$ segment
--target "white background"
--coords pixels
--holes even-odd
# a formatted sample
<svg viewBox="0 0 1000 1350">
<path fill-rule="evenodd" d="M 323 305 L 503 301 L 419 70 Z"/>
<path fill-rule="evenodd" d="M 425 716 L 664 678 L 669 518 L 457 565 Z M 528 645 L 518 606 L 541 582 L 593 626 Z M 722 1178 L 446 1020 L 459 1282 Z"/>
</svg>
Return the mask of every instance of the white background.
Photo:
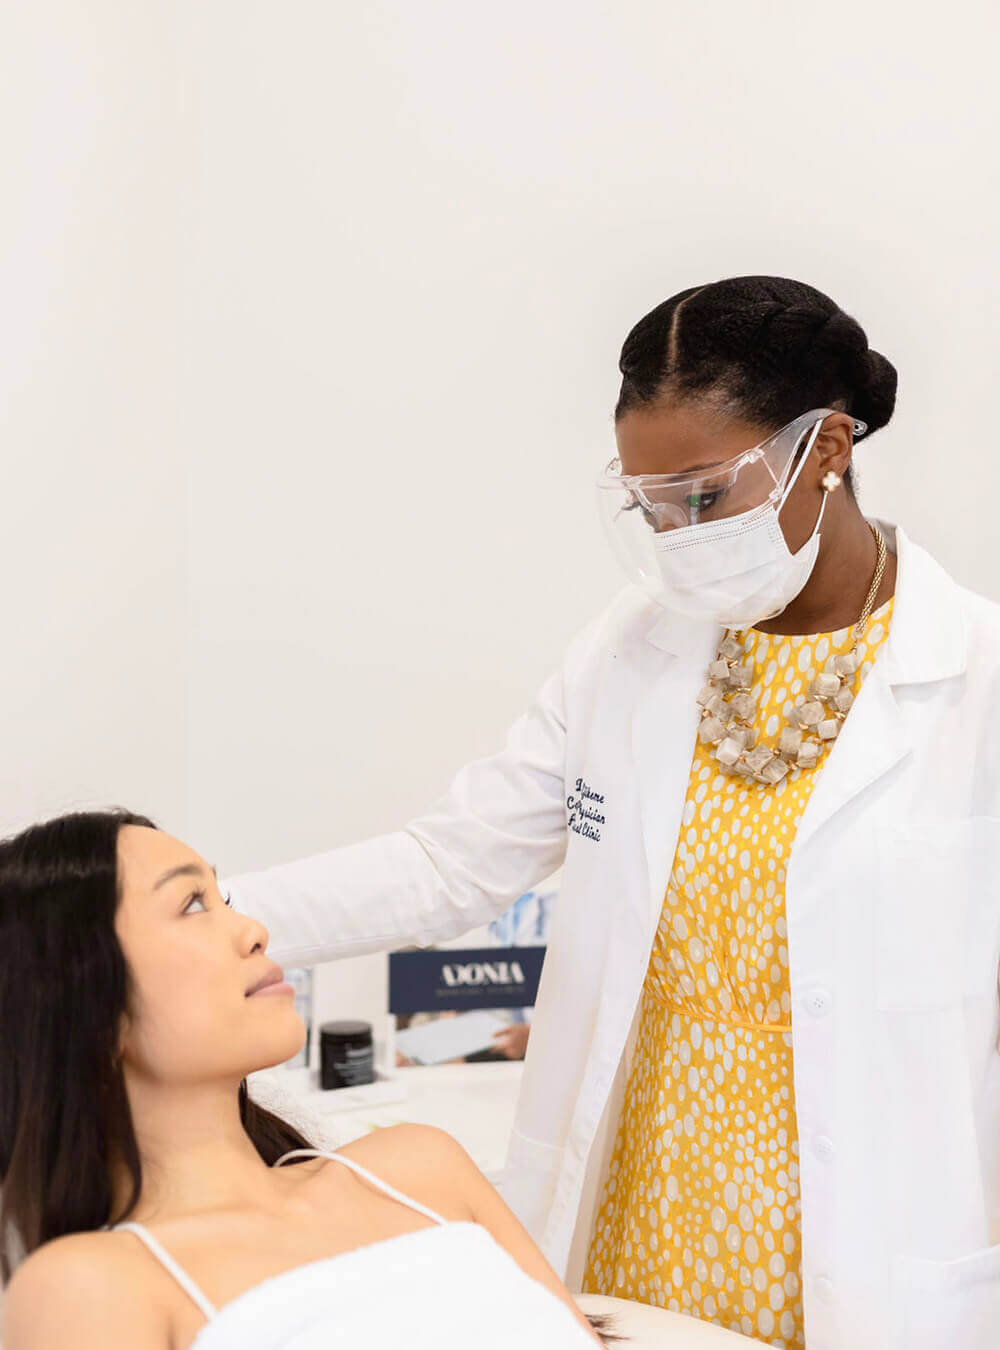
<svg viewBox="0 0 1000 1350">
<path fill-rule="evenodd" d="M 4 618 L 0 826 L 6 832 L 65 809 L 118 803 L 146 813 L 231 874 L 396 828 L 443 790 L 455 767 L 494 748 L 576 631 L 620 584 L 597 524 L 591 480 L 611 456 L 619 344 L 637 318 L 676 290 L 730 275 L 774 272 L 812 282 L 852 313 L 901 372 L 897 418 L 859 456 L 864 508 L 900 521 L 964 582 L 1000 600 L 994 396 L 998 325 L 996 8 L 989 4 L 712 5 L 371 0 L 172 0 L 8 3 L 0 11 L 0 293 Z M 381 958 L 323 970 L 322 1014 L 372 1011 L 381 997 Z"/>
</svg>

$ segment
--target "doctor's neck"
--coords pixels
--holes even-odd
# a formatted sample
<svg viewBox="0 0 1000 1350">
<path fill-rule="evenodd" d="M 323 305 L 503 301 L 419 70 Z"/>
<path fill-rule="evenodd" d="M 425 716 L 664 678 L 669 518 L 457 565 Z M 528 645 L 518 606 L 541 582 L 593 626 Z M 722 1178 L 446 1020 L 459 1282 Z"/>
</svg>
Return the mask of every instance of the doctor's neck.
<svg viewBox="0 0 1000 1350">
<path fill-rule="evenodd" d="M 781 635 L 800 635 L 833 632 L 853 625 L 858 621 L 876 571 L 878 548 L 874 535 L 850 491 L 843 483 L 830 494 L 822 520 L 820 548 L 813 571 L 802 590 L 779 615 L 755 626 L 764 632 Z M 894 595 L 897 569 L 896 555 L 890 551 L 886 555 L 885 570 L 871 607 L 874 612 Z M 781 524 L 791 551 L 808 537 L 808 530 L 800 541 L 796 536 L 790 537 L 783 511 Z"/>
</svg>

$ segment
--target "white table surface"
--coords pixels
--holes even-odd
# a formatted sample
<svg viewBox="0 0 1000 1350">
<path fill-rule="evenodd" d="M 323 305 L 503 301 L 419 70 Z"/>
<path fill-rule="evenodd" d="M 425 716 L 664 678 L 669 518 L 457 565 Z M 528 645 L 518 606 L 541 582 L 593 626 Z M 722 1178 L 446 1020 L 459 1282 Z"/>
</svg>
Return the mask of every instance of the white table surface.
<svg viewBox="0 0 1000 1350">
<path fill-rule="evenodd" d="M 338 1147 L 375 1129 L 400 1123 L 417 1123 L 437 1126 L 455 1137 L 494 1184 L 498 1183 L 504 1165 L 523 1069 L 523 1061 L 491 1062 L 398 1068 L 381 1095 L 399 1095 L 400 1100 L 363 1102 L 344 1110 L 343 1101 L 357 1101 L 363 1094 L 346 1088 L 343 1098 L 338 1091 L 325 1091 L 315 1086 L 315 1071 L 277 1069 L 250 1076 L 251 1095 L 280 1113 L 284 1109 L 304 1126 L 303 1133 L 322 1136 L 316 1142 Z"/>
</svg>

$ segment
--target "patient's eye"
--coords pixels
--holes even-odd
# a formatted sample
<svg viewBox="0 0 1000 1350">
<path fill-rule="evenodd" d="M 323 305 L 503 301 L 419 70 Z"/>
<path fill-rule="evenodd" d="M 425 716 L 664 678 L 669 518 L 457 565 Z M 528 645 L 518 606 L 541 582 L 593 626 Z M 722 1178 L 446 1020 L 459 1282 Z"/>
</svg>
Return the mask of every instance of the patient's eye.
<svg viewBox="0 0 1000 1350">
<path fill-rule="evenodd" d="M 191 907 L 196 901 L 201 904 L 204 909 L 204 905 L 205 891 L 196 891 L 191 897 L 183 912 L 188 913 Z"/>
<path fill-rule="evenodd" d="M 188 903 L 182 912 L 188 913 L 192 904 L 197 900 L 205 910 L 204 904 L 205 892 L 201 890 L 192 894 Z M 230 894 L 224 895 L 224 902 L 227 907 L 232 907 L 232 899 Z"/>
</svg>

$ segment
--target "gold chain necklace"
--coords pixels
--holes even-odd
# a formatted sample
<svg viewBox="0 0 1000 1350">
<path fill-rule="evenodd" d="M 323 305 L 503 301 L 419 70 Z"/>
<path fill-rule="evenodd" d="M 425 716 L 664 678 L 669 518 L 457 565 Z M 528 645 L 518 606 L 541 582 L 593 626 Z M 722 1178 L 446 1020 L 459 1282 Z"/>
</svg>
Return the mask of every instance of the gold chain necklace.
<svg viewBox="0 0 1000 1350">
<path fill-rule="evenodd" d="M 874 577 L 860 617 L 854 627 L 851 652 L 830 658 L 809 689 L 810 698 L 797 704 L 788 715 L 778 741 L 773 745 L 758 743 L 753 721 L 757 708 L 753 659 L 743 660 L 744 650 L 739 640 L 744 630 L 726 634 L 709 669 L 709 680 L 696 699 L 703 712 L 697 735 L 702 744 L 715 746 L 714 756 L 724 773 L 774 786 L 794 767 L 813 768 L 835 740 L 857 694 L 851 687 L 861 664 L 857 652 L 885 570 L 887 547 L 880 529 L 868 522 L 877 543 L 877 562 Z"/>
</svg>

